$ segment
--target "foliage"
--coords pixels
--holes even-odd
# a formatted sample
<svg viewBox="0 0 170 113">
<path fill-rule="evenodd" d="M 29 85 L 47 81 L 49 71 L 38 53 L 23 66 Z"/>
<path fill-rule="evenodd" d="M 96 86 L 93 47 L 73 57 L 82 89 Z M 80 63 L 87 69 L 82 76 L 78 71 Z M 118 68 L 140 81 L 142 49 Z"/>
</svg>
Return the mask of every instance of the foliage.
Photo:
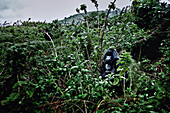
<svg viewBox="0 0 170 113">
<path fill-rule="evenodd" d="M 131 7 L 130 11 L 121 11 L 120 15 L 116 15 L 113 17 L 109 17 L 109 12 L 115 8 L 115 1 L 110 3 L 108 13 L 99 13 L 98 10 L 98 4 L 96 0 L 91 0 L 94 4 L 97 10 L 89 15 L 87 15 L 87 6 L 82 4 L 80 8 L 86 13 L 81 23 L 75 24 L 74 23 L 65 25 L 56 20 L 50 23 L 40 22 L 31 22 L 30 20 L 22 22 L 17 22 L 13 25 L 0 27 L 0 91 L 0 99 L 1 103 L 0 108 L 0 112 L 83 112 L 135 112 L 168 112 L 170 104 L 169 101 L 169 71 L 169 38 L 168 40 L 169 33 L 167 24 L 161 25 L 155 29 L 155 25 L 162 24 L 156 16 L 162 15 L 161 20 L 169 21 L 166 17 L 168 13 L 165 6 L 160 5 L 161 3 L 155 3 L 151 10 L 151 12 L 154 17 L 149 16 L 152 21 L 148 22 L 145 17 L 145 14 L 136 12 L 142 11 L 140 6 L 151 7 L 151 1 L 138 0 L 138 2 Z M 103 80 L 100 75 L 100 64 L 103 53 L 106 49 L 113 47 L 119 52 L 120 59 L 117 63 L 122 65 L 118 67 L 119 74 L 114 75 L 114 82 L 112 82 L 108 79 Z M 158 36 L 164 37 L 158 46 L 155 50 L 162 54 L 155 59 L 148 59 L 142 51 L 143 45 L 153 41 L 153 39 L 158 39 Z M 140 21 L 149 26 L 144 27 L 139 24 Z M 159 10 L 164 11 L 160 14 L 156 14 Z M 129 74 L 127 79 L 124 74 Z M 81 13 L 79 9 L 76 9 L 78 13 Z M 141 16 L 139 20 L 135 19 Z M 139 51 L 138 50 L 139 45 L 141 47 Z M 155 8 L 158 9 L 154 13 Z M 147 29 L 151 27 L 152 29 Z"/>
<path fill-rule="evenodd" d="M 138 25 L 140 27 L 144 28 L 151 29 L 164 22 L 166 18 L 169 18 L 169 10 L 167 4 L 168 3 L 162 2 L 158 2 L 161 0 L 134 0 L 133 3 L 134 9 L 135 21 Z"/>
</svg>

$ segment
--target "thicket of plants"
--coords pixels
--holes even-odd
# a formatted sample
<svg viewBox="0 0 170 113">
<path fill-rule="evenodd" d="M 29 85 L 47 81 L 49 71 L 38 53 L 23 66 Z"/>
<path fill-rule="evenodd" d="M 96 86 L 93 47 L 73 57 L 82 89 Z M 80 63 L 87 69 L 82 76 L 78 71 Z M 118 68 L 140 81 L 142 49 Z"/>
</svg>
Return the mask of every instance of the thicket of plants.
<svg viewBox="0 0 170 113">
<path fill-rule="evenodd" d="M 113 16 L 115 17 L 108 18 L 109 12 L 116 9 L 115 0 L 109 4 L 107 14 L 103 13 L 98 13 L 99 9 L 99 5 L 96 0 L 91 0 L 97 11 L 85 16 L 79 23 L 63 24 L 56 20 L 50 23 L 41 22 L 21 21 L 16 22 L 12 25 L 4 26 L 0 26 L 0 102 L 0 112 L 58 112 L 77 112 L 90 113 L 94 112 L 98 113 L 103 112 L 149 112 L 153 113 L 160 112 L 164 113 L 169 112 L 170 104 L 169 99 L 170 95 L 169 74 L 169 58 L 170 54 L 169 45 L 170 40 L 168 38 L 170 34 L 169 29 L 169 8 L 167 4 L 159 2 L 159 0 L 134 0 L 132 6 L 130 7 L 123 8 L 120 14 Z M 108 48 L 113 48 L 119 52 L 120 59 L 119 63 L 124 64 L 117 69 L 121 72 L 118 74 L 114 75 L 114 82 L 110 82 L 108 78 L 104 80 L 101 78 L 100 71 L 103 55 Z M 78 13 L 83 12 L 87 14 L 87 5 L 81 5 L 80 8 L 75 9 Z M 127 70 L 129 77 L 125 79 L 124 74 Z M 126 85 L 121 85 L 123 80 Z"/>
</svg>

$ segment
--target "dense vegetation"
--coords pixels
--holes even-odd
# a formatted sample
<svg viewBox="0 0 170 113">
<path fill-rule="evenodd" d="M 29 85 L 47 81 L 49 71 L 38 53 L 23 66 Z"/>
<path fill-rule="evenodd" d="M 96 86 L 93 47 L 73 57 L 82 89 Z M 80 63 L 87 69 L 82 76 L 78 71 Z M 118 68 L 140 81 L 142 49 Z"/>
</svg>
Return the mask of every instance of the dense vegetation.
<svg viewBox="0 0 170 113">
<path fill-rule="evenodd" d="M 98 13 L 98 4 L 96 0 L 91 0 L 97 11 L 87 15 L 86 5 L 81 5 L 79 9 L 75 9 L 79 14 L 82 10 L 86 16 L 76 24 L 73 20 L 72 24 L 64 24 L 56 20 L 50 23 L 41 22 L 21 21 L 16 22 L 12 25 L 0 26 L 0 102 L 0 112 L 42 112 L 46 113 L 51 112 L 83 112 L 87 113 L 98 112 L 150 112 L 152 113 L 161 112 L 165 113 L 170 111 L 170 92 L 169 75 L 170 71 L 169 66 L 169 58 L 170 54 L 169 45 L 170 40 L 168 38 L 170 34 L 169 29 L 169 10 L 167 4 L 159 2 L 159 0 L 134 0 L 132 6 L 130 7 L 123 8 L 121 12 L 113 17 L 108 18 L 110 11 L 115 10 L 115 1 L 109 5 L 107 14 L 103 13 Z M 102 80 L 100 74 L 100 70 L 103 54 L 109 48 L 113 48 L 117 50 L 121 58 L 119 62 L 120 63 L 125 65 L 118 67 L 120 73 L 114 76 L 114 82 L 110 82 L 109 79 Z M 124 76 L 125 71 L 128 71 L 129 78 L 125 79 Z M 122 80 L 126 82 L 125 86 L 121 84 Z"/>
</svg>

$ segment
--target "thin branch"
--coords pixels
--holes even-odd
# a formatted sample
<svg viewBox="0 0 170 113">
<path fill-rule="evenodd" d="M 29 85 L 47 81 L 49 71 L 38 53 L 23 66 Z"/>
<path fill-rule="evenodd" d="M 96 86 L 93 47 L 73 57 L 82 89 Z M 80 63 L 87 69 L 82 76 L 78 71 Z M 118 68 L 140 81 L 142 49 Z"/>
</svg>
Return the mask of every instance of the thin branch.
<svg viewBox="0 0 170 113">
<path fill-rule="evenodd" d="M 93 75 L 95 74 L 93 73 L 91 64 L 89 63 L 89 66 L 88 63 L 86 63 L 86 64 L 88 68 L 92 74 Z M 88 59 L 88 60 L 90 63 L 89 51 L 88 53 L 87 45 L 86 47 L 86 51 Z M 76 48 L 77 52 L 78 59 L 80 62 L 80 59 L 78 55 L 79 51 L 79 49 L 77 50 Z"/>
<path fill-rule="evenodd" d="M 103 50 L 103 37 L 105 32 L 104 32 L 106 28 L 107 22 L 108 17 L 111 10 L 111 8 L 109 8 L 109 9 L 106 16 L 105 21 L 104 27 L 102 31 L 101 42 L 101 49 L 99 57 L 99 60 L 100 68 L 102 64 L 101 63 L 101 58 Z"/>
<path fill-rule="evenodd" d="M 99 108 L 101 105 L 105 100 L 102 100 L 97 107 L 95 111 L 95 113 L 96 113 Z"/>
<path fill-rule="evenodd" d="M 79 108 L 82 112 L 83 113 L 85 112 L 79 107 L 79 106 L 75 104 L 75 106 Z"/>
<path fill-rule="evenodd" d="M 85 109 L 85 113 L 87 113 L 87 106 L 85 100 L 84 101 Z"/>
<path fill-rule="evenodd" d="M 146 37 L 144 37 L 144 38 L 137 41 L 133 43 L 132 44 L 132 45 L 138 43 L 139 43 L 143 41 L 154 34 L 165 22 L 164 22 L 158 26 L 157 27 L 151 34 Z"/>
<path fill-rule="evenodd" d="M 99 11 L 98 7 L 96 7 L 97 11 L 97 15 L 98 15 L 97 19 L 98 23 L 98 45 L 99 43 L 100 31 L 100 26 L 99 17 L 100 19 L 99 15 Z"/>
<path fill-rule="evenodd" d="M 144 37 L 144 38 L 137 41 L 133 43 L 132 42 L 132 46 L 134 44 L 143 42 L 144 40 L 151 36 L 157 31 L 159 27 L 158 28 L 151 33 L 151 34 L 146 37 Z"/>
<path fill-rule="evenodd" d="M 117 49 L 118 44 L 120 37 L 121 39 L 122 34 L 123 33 L 121 33 L 118 38 L 115 46 L 115 49 Z"/>
<path fill-rule="evenodd" d="M 54 78 L 53 77 L 52 75 L 53 84 L 54 83 L 61 93 L 63 95 L 64 95 L 63 91 L 61 89 L 57 83 L 56 83 Z M 50 74 L 51 72 L 48 68 L 46 64 L 47 69 L 45 69 L 49 72 L 48 75 L 51 76 Z M 63 82 L 65 82 L 64 79 Z"/>
<path fill-rule="evenodd" d="M 100 19 L 99 14 L 99 10 L 98 6 L 99 6 L 96 0 L 91 2 L 95 3 L 94 4 L 96 8 L 97 12 L 97 17 L 98 29 L 98 45 L 99 43 L 100 31 L 100 26 L 99 17 Z"/>
<path fill-rule="evenodd" d="M 4 70 L 4 67 L 2 71 L 0 74 L 1 76 Z"/>
<path fill-rule="evenodd" d="M 48 33 L 44 31 L 44 32 L 50 39 L 52 43 L 54 51 L 55 51 L 55 56 L 57 57 L 58 56 L 57 53 L 54 43 L 51 37 Z"/>
<path fill-rule="evenodd" d="M 88 60 L 90 61 L 89 51 L 88 50 L 87 46 L 85 46 L 87 55 Z"/>
<path fill-rule="evenodd" d="M 103 39 L 105 32 L 105 31 L 107 24 L 107 20 L 111 11 L 112 7 L 109 7 L 109 9 L 106 16 L 103 30 L 102 30 L 101 43 L 101 49 L 99 57 L 99 62 L 101 68 L 102 65 L 101 58 L 103 50 Z M 117 1 L 115 0 L 114 0 L 113 4 Z"/>
<path fill-rule="evenodd" d="M 90 29 L 87 16 L 88 16 L 87 11 L 88 10 L 84 9 L 85 16 L 83 16 L 85 20 L 87 27 L 88 35 L 92 44 L 93 50 L 94 48 L 94 44 L 93 46 L 94 43 L 90 35 Z"/>
</svg>

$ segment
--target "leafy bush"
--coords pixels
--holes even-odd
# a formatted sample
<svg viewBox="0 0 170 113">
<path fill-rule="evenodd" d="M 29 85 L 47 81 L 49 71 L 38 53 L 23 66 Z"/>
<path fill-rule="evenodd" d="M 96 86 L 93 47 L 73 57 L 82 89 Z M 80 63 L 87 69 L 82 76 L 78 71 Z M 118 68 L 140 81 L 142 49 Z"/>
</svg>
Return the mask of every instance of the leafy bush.
<svg viewBox="0 0 170 113">
<path fill-rule="evenodd" d="M 169 39 L 167 38 L 169 34 L 167 26 L 163 25 L 154 31 L 143 28 L 137 23 L 138 19 L 135 22 L 134 18 L 137 18 L 142 15 L 137 13 L 142 3 L 145 7 L 142 8 L 150 7 L 151 1 L 146 2 L 140 1 L 132 7 L 130 11 L 126 11 L 122 10 L 120 14 L 113 17 L 109 17 L 109 12 L 115 8 L 114 1 L 109 6 L 108 12 L 99 14 L 98 9 L 98 1 L 92 0 L 97 10 L 95 13 L 88 14 L 86 10 L 87 6 L 81 5 L 81 9 L 85 14 L 84 18 L 80 23 L 63 25 L 57 19 L 50 23 L 40 22 L 33 22 L 27 21 L 4 27 L 0 27 L 0 55 L 0 98 L 1 103 L 0 112 L 168 112 L 170 103 L 168 102 L 169 96 Z M 103 52 L 111 47 L 112 47 L 118 51 L 120 56 L 118 63 L 123 64 L 118 68 L 119 74 L 114 75 L 114 82 L 111 82 L 108 78 L 103 80 L 100 75 L 100 69 Z M 156 37 L 154 33 L 160 36 L 165 36 L 156 50 L 163 54 L 154 59 L 147 59 L 142 52 L 142 47 Z M 152 12 L 154 8 L 160 6 L 160 3 L 156 4 L 151 11 L 154 15 L 159 16 Z M 150 18 L 153 22 L 149 23 L 151 26 L 158 18 Z M 161 5 L 156 11 L 167 9 Z M 166 19 L 166 12 L 163 13 L 162 19 Z M 142 22 L 147 23 L 146 18 L 142 18 Z M 128 73 L 128 78 L 124 77 L 125 73 Z M 141 46 L 140 51 L 138 51 L 138 46 Z"/>
</svg>

